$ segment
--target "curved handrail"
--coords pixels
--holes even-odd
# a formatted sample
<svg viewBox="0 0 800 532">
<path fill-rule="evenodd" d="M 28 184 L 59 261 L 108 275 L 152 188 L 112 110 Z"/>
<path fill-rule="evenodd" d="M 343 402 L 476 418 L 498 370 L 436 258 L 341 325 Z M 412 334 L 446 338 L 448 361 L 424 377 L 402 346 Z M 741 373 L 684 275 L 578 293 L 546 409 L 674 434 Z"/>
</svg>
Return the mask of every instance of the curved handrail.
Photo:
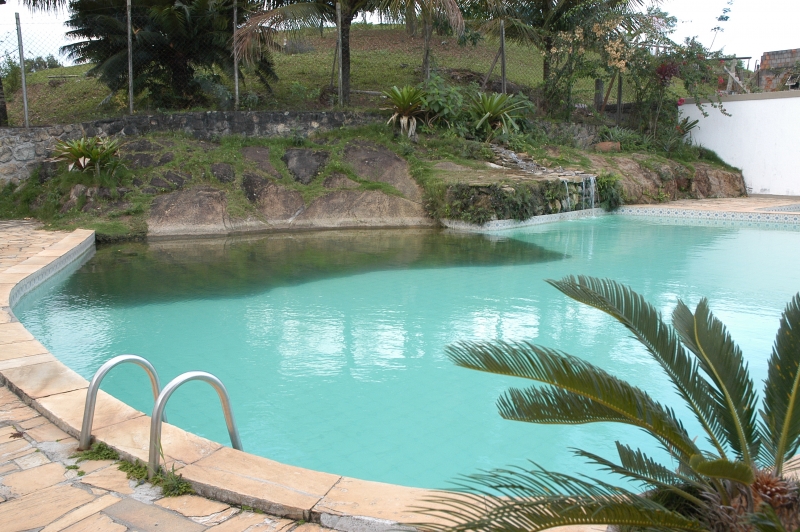
<svg viewBox="0 0 800 532">
<path fill-rule="evenodd" d="M 159 448 L 161 437 L 162 422 L 165 406 L 173 392 L 185 383 L 194 380 L 198 380 L 209 383 L 216 391 L 220 399 L 233 449 L 242 450 L 242 446 L 231 408 L 228 393 L 223 383 L 216 377 L 209 373 L 201 371 L 191 371 L 179 375 L 166 385 L 156 399 L 151 418 L 148 471 L 148 478 L 152 478 L 156 473 L 159 467 Z"/>
<path fill-rule="evenodd" d="M 125 354 L 113 358 L 102 365 L 96 372 L 88 386 L 83 419 L 78 450 L 85 450 L 89 448 L 91 441 L 91 432 L 96 403 L 96 399 L 100 384 L 102 380 L 109 371 L 121 363 L 129 362 L 140 366 L 146 371 L 150 379 L 154 399 L 157 399 L 161 390 L 159 378 L 155 369 L 150 362 L 139 356 L 131 354 Z M 166 416 L 162 419 L 166 422 Z"/>
</svg>

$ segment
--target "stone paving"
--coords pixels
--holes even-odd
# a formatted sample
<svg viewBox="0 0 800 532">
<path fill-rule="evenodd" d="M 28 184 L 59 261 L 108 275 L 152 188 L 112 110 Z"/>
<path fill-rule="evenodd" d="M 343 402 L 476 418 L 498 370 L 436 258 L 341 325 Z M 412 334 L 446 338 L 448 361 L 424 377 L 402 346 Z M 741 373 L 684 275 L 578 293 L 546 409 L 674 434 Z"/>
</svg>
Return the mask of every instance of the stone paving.
<svg viewBox="0 0 800 532">
<path fill-rule="evenodd" d="M 304 532 L 320 532 L 319 526 L 246 511 L 194 495 L 164 498 L 161 494 L 161 488 L 127 479 L 114 461 L 79 461 L 72 457 L 77 451 L 77 441 L 26 405 L 4 386 L 0 391 L 0 528 L 5 532 L 37 531 L 46 532 L 89 532 L 162 531 L 199 532 L 205 530 L 220 532 L 289 532 L 295 529 Z"/>
<path fill-rule="evenodd" d="M 689 199 L 674 201 L 662 204 L 642 205 L 634 205 L 630 207 L 645 207 L 679 209 L 724 212 L 751 213 L 759 213 L 782 212 L 779 208 L 794 205 L 800 206 L 800 197 L 794 196 L 762 195 L 750 195 L 749 197 L 735 198 L 704 199 L 698 200 Z"/>
<path fill-rule="evenodd" d="M 0 220 L 0 272 L 21 262 L 33 256 L 64 238 L 70 233 L 59 231 L 40 231 L 41 224 L 33 221 L 14 221 Z"/>
</svg>

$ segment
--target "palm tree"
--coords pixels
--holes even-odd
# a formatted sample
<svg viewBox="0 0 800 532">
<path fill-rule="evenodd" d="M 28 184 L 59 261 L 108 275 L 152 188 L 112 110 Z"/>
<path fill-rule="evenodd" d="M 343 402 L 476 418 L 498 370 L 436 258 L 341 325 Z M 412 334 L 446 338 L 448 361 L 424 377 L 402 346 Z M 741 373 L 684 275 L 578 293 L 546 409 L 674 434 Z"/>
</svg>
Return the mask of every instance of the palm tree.
<svg viewBox="0 0 800 532">
<path fill-rule="evenodd" d="M 277 31 L 285 30 L 292 31 L 301 28 L 316 28 L 324 24 L 337 24 L 336 0 L 268 0 L 263 10 L 253 13 L 237 32 L 236 46 L 240 57 L 247 58 L 249 50 L 270 46 L 274 46 L 274 37 Z M 342 57 L 341 68 L 344 102 L 348 105 L 350 96 L 350 29 L 353 21 L 363 12 L 370 12 L 378 6 L 377 0 L 341 0 L 341 51 Z"/>
<path fill-rule="evenodd" d="M 198 70 L 215 68 L 232 75 L 234 67 L 231 42 L 233 32 L 232 4 L 226 0 L 138 0 L 132 14 L 133 35 L 132 56 L 134 74 L 133 87 L 137 95 L 147 90 L 154 103 L 160 107 L 181 108 L 202 103 L 215 80 L 212 73 L 199 80 L 196 75 Z M 71 17 L 66 23 L 73 28 L 66 35 L 83 40 L 62 47 L 70 57 L 80 62 L 95 63 L 89 74 L 96 75 L 114 92 L 128 86 L 128 60 L 125 0 L 73 0 L 70 5 Z M 255 73 L 268 88 L 269 81 L 275 77 L 269 56 L 263 49 L 249 55 L 255 58 Z"/>
<path fill-rule="evenodd" d="M 525 378 L 541 384 L 522 389 L 511 388 L 498 401 L 499 414 L 509 420 L 554 424 L 617 422 L 640 428 L 652 436 L 678 466 L 674 469 L 623 443 L 617 442 L 618 463 L 580 449 L 576 454 L 626 480 L 640 483 L 645 491 L 639 494 L 592 478 L 575 478 L 539 468 L 499 470 L 468 477 L 464 485 L 479 493 L 439 499 L 444 509 L 428 510 L 449 522 L 432 528 L 462 531 L 515 530 L 535 531 L 562 525 L 624 525 L 642 529 L 734 531 L 769 530 L 796 530 L 800 525 L 800 493 L 797 482 L 786 477 L 788 462 L 800 448 L 800 292 L 785 308 L 770 359 L 761 407 L 741 351 L 703 298 L 693 313 L 681 300 L 674 310 L 671 327 L 651 304 L 629 288 L 611 281 L 585 277 L 568 277 L 549 283 L 573 299 L 602 310 L 623 324 L 661 367 L 701 427 L 706 441 L 698 443 L 669 407 L 658 402 L 642 390 L 575 356 L 530 343 L 464 342 L 447 347 L 447 353 L 457 365 L 486 372 Z"/>
</svg>

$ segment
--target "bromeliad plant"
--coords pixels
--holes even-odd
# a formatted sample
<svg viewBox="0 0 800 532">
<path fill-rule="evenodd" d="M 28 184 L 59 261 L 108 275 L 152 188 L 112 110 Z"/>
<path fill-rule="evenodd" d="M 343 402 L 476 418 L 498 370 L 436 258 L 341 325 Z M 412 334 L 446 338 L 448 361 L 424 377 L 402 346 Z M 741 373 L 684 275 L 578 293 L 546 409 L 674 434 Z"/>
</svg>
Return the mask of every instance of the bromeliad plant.
<svg viewBox="0 0 800 532">
<path fill-rule="evenodd" d="M 54 148 L 53 161 L 67 161 L 69 171 L 93 172 L 95 177 L 99 179 L 103 173 L 111 177 L 122 164 L 118 156 L 120 142 L 115 139 L 100 138 L 95 136 L 90 138 L 84 137 L 74 140 L 59 140 Z"/>
<path fill-rule="evenodd" d="M 521 118 L 524 111 L 529 104 L 522 99 L 505 94 L 494 93 L 490 94 L 478 93 L 472 100 L 470 112 L 475 120 L 475 129 L 488 142 L 498 134 L 508 135 L 521 129 L 516 121 Z"/>
<path fill-rule="evenodd" d="M 645 492 L 637 493 L 589 477 L 577 478 L 539 468 L 493 471 L 469 477 L 465 485 L 472 493 L 437 500 L 439 510 L 429 510 L 449 522 L 432 528 L 460 531 L 516 530 L 536 531 L 558 526 L 598 524 L 624 526 L 627 530 L 796 531 L 800 525 L 800 499 L 797 482 L 786 476 L 790 461 L 800 447 L 800 292 L 785 308 L 769 362 L 761 407 L 742 354 L 723 324 L 713 314 L 704 298 L 693 311 L 679 300 L 670 324 L 638 293 L 613 281 L 586 277 L 568 277 L 549 283 L 573 299 L 602 310 L 623 324 L 661 367 L 702 428 L 704 443 L 688 432 L 671 407 L 658 402 L 642 390 L 581 359 L 559 351 L 529 343 L 487 342 L 463 342 L 447 347 L 448 356 L 459 366 L 498 374 L 522 377 L 542 384 L 521 389 L 511 388 L 498 401 L 499 414 L 509 420 L 554 424 L 617 422 L 640 428 L 651 435 L 672 458 L 677 467 L 662 464 L 639 450 L 617 441 L 618 463 L 584 450 L 575 450 L 576 454 L 628 481 L 640 483 Z"/>
<path fill-rule="evenodd" d="M 417 118 L 425 115 L 426 111 L 424 108 L 425 100 L 424 98 L 425 94 L 423 90 L 419 88 L 410 86 L 406 86 L 401 89 L 395 86 L 390 90 L 383 93 L 390 101 L 393 105 L 392 109 L 394 113 L 386 124 L 392 124 L 399 121 L 402 136 L 406 134 L 410 138 L 416 134 Z"/>
</svg>

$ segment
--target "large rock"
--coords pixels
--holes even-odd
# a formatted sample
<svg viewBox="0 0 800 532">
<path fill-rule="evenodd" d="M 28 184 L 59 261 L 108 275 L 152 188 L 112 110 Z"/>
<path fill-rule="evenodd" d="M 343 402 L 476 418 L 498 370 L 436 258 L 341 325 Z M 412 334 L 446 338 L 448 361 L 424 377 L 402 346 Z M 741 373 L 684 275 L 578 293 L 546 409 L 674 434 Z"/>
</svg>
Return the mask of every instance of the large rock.
<svg viewBox="0 0 800 532">
<path fill-rule="evenodd" d="M 231 164 L 225 163 L 215 163 L 211 165 L 211 172 L 214 177 L 218 180 L 223 183 L 232 183 L 235 179 L 235 172 L 234 168 Z"/>
<path fill-rule="evenodd" d="M 596 173 L 608 172 L 621 176 L 621 182 L 625 195 L 626 202 L 636 204 L 647 204 L 687 198 L 708 198 L 737 197 L 746 195 L 745 183 L 741 173 L 722 169 L 705 163 L 691 163 L 695 171 L 675 161 L 658 161 L 643 155 L 619 156 L 607 159 L 593 154 L 587 154 Z"/>
<path fill-rule="evenodd" d="M 324 180 L 323 187 L 330 189 L 355 189 L 360 187 L 359 183 L 342 174 L 337 173 L 331 175 Z"/>
<path fill-rule="evenodd" d="M 433 221 L 427 217 L 421 205 L 399 196 L 388 195 L 379 191 L 340 190 L 319 198 L 294 219 L 292 225 L 298 227 L 378 227 L 425 226 L 433 225 Z"/>
<path fill-rule="evenodd" d="M 698 198 L 719 198 L 745 196 L 747 192 L 745 183 L 741 173 L 725 170 L 703 163 L 694 163 L 695 173 L 692 183 L 692 190 Z"/>
<path fill-rule="evenodd" d="M 230 219 L 227 212 L 227 199 L 224 191 L 218 190 L 211 187 L 203 186 L 183 191 L 179 191 L 159 196 L 153 200 L 148 221 L 148 235 L 156 236 L 226 234 L 230 232 L 231 226 Z"/>
<path fill-rule="evenodd" d="M 296 148 L 294 149 L 287 149 L 282 159 L 286 164 L 289 171 L 294 179 L 303 184 L 308 185 L 320 171 L 327 161 L 329 157 L 329 152 L 324 151 Z"/>
<path fill-rule="evenodd" d="M 353 167 L 356 174 L 362 179 L 386 183 L 394 187 L 408 199 L 415 202 L 420 202 L 422 198 L 422 190 L 416 182 L 410 175 L 407 162 L 386 148 L 368 143 L 356 143 L 347 147 L 344 156 L 344 160 Z"/>
<path fill-rule="evenodd" d="M 304 202 L 302 196 L 299 192 L 288 190 L 268 179 L 252 174 L 244 174 L 242 181 L 242 187 L 248 200 L 256 205 L 257 209 L 269 224 L 282 223 L 288 223 L 304 210 Z"/>
<path fill-rule="evenodd" d="M 245 160 L 253 162 L 260 171 L 277 178 L 281 177 L 280 173 L 273 166 L 270 161 L 270 153 L 269 148 L 263 147 L 257 147 L 251 146 L 242 149 L 242 154 Z"/>
</svg>

